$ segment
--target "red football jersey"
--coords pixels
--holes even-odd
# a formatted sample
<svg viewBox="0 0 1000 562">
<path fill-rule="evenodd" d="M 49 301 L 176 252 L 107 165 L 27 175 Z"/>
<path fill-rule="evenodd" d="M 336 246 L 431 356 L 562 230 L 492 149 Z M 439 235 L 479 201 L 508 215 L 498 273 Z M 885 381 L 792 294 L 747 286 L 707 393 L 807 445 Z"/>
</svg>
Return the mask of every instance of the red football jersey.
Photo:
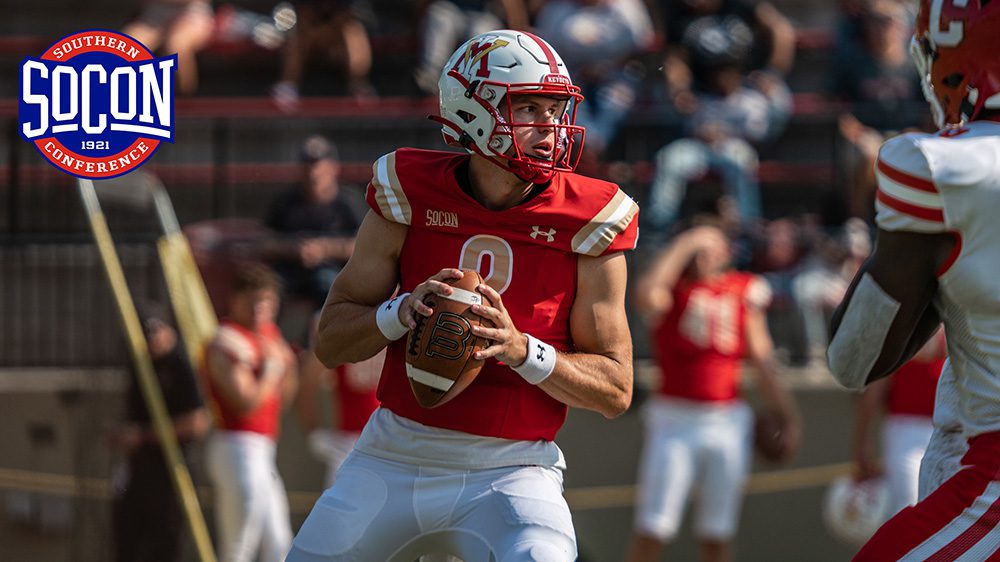
<svg viewBox="0 0 1000 562">
<path fill-rule="evenodd" d="M 664 395 L 698 401 L 727 401 L 736 399 L 740 394 L 739 387 L 742 359 L 746 351 L 745 334 L 745 320 L 749 306 L 765 307 L 771 297 L 766 282 L 753 274 L 731 271 L 709 281 L 680 281 L 673 291 L 674 305 L 654 330 L 655 351 L 662 373 L 662 383 L 660 391 Z"/>
<path fill-rule="evenodd" d="M 219 394 L 209 370 L 210 366 L 206 361 L 205 368 L 206 390 L 218 427 L 223 430 L 256 432 L 277 439 L 282 405 L 280 391 L 265 399 L 254 411 L 245 414 L 237 412 L 230 408 L 219 398 Z M 232 321 L 225 320 L 220 323 L 219 332 L 209 345 L 211 350 L 218 350 L 225 354 L 235 363 L 244 363 L 251 368 L 256 378 L 261 377 L 263 362 L 261 345 L 263 339 L 279 341 L 283 339 L 277 326 L 273 324 L 264 325 L 255 333 Z"/>
<path fill-rule="evenodd" d="M 568 321 L 577 283 L 577 255 L 597 256 L 636 247 L 638 206 L 614 184 L 569 173 L 558 173 L 548 186 L 533 198 L 508 210 L 487 210 L 463 190 L 456 179 L 456 169 L 469 159 L 468 155 L 436 151 L 402 149 L 378 159 L 373 167 L 374 175 L 366 196 L 373 211 L 386 219 L 409 226 L 399 263 L 402 291 L 409 291 L 445 267 L 476 269 L 501 296 L 517 329 L 529 333 L 563 351 L 574 349 Z M 405 371 L 405 338 L 390 344 L 377 395 L 386 409 L 423 424 L 481 435 L 523 440 L 552 440 L 565 419 L 567 407 L 526 381 L 508 367 L 494 360 L 488 361 L 474 382 L 460 396 L 432 410 L 420 407 L 413 396 Z"/>
<path fill-rule="evenodd" d="M 932 417 L 934 408 L 934 402 L 937 384 L 945 361 L 944 357 L 925 361 L 911 360 L 903 364 L 892 376 L 890 380 L 886 408 L 888 413 Z"/>
</svg>

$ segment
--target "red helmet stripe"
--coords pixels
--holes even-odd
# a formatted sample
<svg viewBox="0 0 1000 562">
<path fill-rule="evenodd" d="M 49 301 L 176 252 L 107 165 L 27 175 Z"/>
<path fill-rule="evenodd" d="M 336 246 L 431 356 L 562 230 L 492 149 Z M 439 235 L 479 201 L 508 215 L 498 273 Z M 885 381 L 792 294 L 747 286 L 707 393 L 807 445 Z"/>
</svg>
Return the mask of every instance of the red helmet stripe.
<svg viewBox="0 0 1000 562">
<path fill-rule="evenodd" d="M 547 43 L 535 35 L 527 32 L 522 31 L 522 33 L 535 41 L 541 49 L 547 60 L 551 74 L 560 74 L 554 53 Z"/>
</svg>

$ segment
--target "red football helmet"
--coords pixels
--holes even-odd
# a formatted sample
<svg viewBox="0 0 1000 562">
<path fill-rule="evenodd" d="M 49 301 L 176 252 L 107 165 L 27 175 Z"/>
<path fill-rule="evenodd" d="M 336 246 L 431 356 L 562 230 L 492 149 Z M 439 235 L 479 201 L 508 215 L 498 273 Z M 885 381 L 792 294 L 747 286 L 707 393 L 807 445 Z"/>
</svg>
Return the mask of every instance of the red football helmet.
<svg viewBox="0 0 1000 562">
<path fill-rule="evenodd" d="M 1000 109 L 1000 1 L 980 0 L 921 0 L 913 39 L 911 43 L 911 52 L 921 77 L 924 95 L 931 107 L 935 122 L 940 127 L 974 120 L 983 109 Z"/>
<path fill-rule="evenodd" d="M 578 163 L 585 129 L 575 125 L 577 104 L 583 100 L 579 87 L 574 86 L 562 59 L 548 43 L 534 35 L 522 31 L 498 30 L 478 35 L 461 45 L 449 59 L 439 80 L 440 117 L 431 116 L 443 125 L 442 132 L 447 143 L 481 155 L 525 181 L 536 183 L 545 183 L 558 171 L 573 171 Z M 569 100 L 558 123 L 551 125 L 535 123 L 514 123 L 508 102 L 506 112 L 500 109 L 501 102 L 509 95 L 530 94 L 565 98 Z M 551 161 L 529 157 L 516 141 L 513 127 L 551 127 L 555 129 L 556 141 Z M 576 136 L 581 144 L 573 154 Z"/>
</svg>

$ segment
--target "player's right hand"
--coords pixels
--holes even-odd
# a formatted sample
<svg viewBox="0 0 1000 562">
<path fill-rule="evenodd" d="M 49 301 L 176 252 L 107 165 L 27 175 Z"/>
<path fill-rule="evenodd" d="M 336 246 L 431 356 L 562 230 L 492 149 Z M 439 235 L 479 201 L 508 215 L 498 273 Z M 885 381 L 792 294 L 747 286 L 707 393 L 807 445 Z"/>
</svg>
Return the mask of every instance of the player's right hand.
<svg viewBox="0 0 1000 562">
<path fill-rule="evenodd" d="M 433 313 L 432 309 L 424 303 L 425 298 L 434 294 L 446 297 L 453 293 L 453 288 L 444 281 L 451 279 L 459 279 L 464 275 L 461 270 L 454 268 L 445 268 L 418 285 L 413 290 L 403 301 L 399 308 L 399 319 L 412 330 L 416 327 L 416 315 L 419 314 L 428 317 Z"/>
</svg>

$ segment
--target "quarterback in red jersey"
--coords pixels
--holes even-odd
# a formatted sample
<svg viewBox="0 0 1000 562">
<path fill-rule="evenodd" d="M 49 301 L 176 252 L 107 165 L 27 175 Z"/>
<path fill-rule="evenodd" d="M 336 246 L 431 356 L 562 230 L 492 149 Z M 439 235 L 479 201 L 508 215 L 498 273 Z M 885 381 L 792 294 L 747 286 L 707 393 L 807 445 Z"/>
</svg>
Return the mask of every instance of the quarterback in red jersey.
<svg viewBox="0 0 1000 562">
<path fill-rule="evenodd" d="M 287 561 L 374 560 L 409 561 L 428 553 L 451 554 L 465 560 L 576 560 L 576 541 L 570 513 L 562 494 L 563 455 L 553 441 L 570 406 L 591 409 L 613 418 L 630 405 L 632 383 L 631 340 L 624 309 L 626 266 L 623 251 L 635 248 L 637 205 L 615 185 L 572 173 L 584 131 L 574 124 L 576 104 L 583 100 L 559 56 L 544 40 L 525 32 L 502 30 L 475 36 L 454 52 L 439 81 L 441 122 L 445 139 L 469 154 L 401 149 L 377 159 L 368 191 L 369 211 L 358 234 L 355 253 L 332 287 L 321 317 L 316 354 L 328 367 L 363 360 L 387 348 L 378 394 L 380 402 L 332 487 L 323 494 L 297 534 Z M 475 327 L 474 334 L 490 341 L 477 355 L 487 362 L 470 386 L 449 402 L 432 409 L 421 408 L 411 390 L 404 360 L 404 337 L 419 315 L 431 315 L 424 297 L 454 293 L 446 281 L 462 277 L 461 269 L 476 269 L 485 280 L 477 289 L 494 305 L 474 305 L 472 311 L 489 320 L 494 327 Z"/>
<path fill-rule="evenodd" d="M 736 530 L 746 476 L 751 464 L 753 414 L 740 395 L 740 377 L 744 357 L 752 364 L 762 396 L 781 421 L 779 446 L 788 455 L 798 445 L 800 421 L 791 396 L 777 380 L 765 313 L 771 292 L 763 278 L 729 269 L 731 255 L 730 244 L 721 230 L 711 226 L 700 226 L 682 233 L 661 253 L 639 283 L 637 294 L 653 328 L 652 338 L 663 379 L 659 393 L 642 407 L 646 433 L 639 469 L 635 531 L 628 560 L 635 562 L 659 560 L 664 544 L 677 534 L 689 492 L 697 485 L 699 506 L 695 530 L 703 562 L 719 562 L 730 559 L 730 542 Z"/>
<path fill-rule="evenodd" d="M 921 0 L 911 50 L 938 132 L 902 134 L 883 143 L 876 162 L 878 239 L 875 252 L 861 268 L 833 319 L 832 339 L 827 353 L 831 371 L 841 385 L 857 389 L 886 376 L 911 357 L 942 322 L 948 340 L 948 356 L 936 389 L 931 440 L 920 466 L 918 503 L 901 511 L 882 526 L 856 556 L 859 561 L 912 560 L 996 560 L 1000 555 L 1000 320 L 996 275 L 1000 268 L 1000 220 L 1000 87 L 1000 3 L 983 0 Z"/>
</svg>

